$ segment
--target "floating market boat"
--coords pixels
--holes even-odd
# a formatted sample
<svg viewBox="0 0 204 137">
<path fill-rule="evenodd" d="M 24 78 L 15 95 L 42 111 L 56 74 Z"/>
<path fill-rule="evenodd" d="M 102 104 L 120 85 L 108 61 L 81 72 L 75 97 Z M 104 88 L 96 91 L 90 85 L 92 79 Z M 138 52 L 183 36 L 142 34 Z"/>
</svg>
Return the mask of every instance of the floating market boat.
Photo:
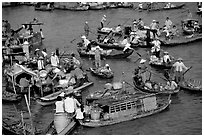
<svg viewBox="0 0 204 137">
<path fill-rule="evenodd" d="M 173 65 L 174 61 L 172 61 L 168 63 L 164 63 L 163 60 L 164 59 L 160 59 L 152 60 L 150 58 L 149 64 L 150 66 L 160 69 L 171 69 Z"/>
<path fill-rule="evenodd" d="M 101 68 L 95 69 L 97 68 L 90 68 L 91 73 L 101 78 L 108 79 L 109 79 L 113 78 L 114 74 L 112 71 L 108 72 L 101 72 Z"/>
<path fill-rule="evenodd" d="M 2 93 L 2 102 L 5 103 L 3 102 L 7 103 L 14 102 L 19 102 L 22 98 L 22 96 L 9 92 L 5 90 L 3 90 Z"/>
<path fill-rule="evenodd" d="M 112 28 L 104 27 L 102 28 L 98 28 L 97 31 L 98 33 L 105 34 L 110 34 L 111 33 L 115 35 L 116 36 L 117 35 L 118 36 L 122 36 L 123 34 L 122 30 L 118 32 L 117 32 Z"/>
<path fill-rule="evenodd" d="M 128 121 L 148 116 L 158 113 L 166 109 L 170 105 L 171 101 L 171 95 L 159 94 L 149 94 L 142 92 L 135 92 L 131 94 L 120 94 L 111 96 L 108 98 L 104 98 L 96 100 L 92 104 L 88 104 L 88 109 L 89 107 L 90 114 L 84 114 L 86 115 L 84 120 L 83 121 L 79 121 L 81 125 L 89 127 L 95 127 L 106 126 L 116 124 L 121 122 Z"/>
<path fill-rule="evenodd" d="M 117 5 L 118 8 L 133 8 L 134 4 L 133 6 L 133 3 L 123 2 L 118 2 Z"/>
<path fill-rule="evenodd" d="M 74 119 L 73 117 L 69 117 L 64 113 L 58 113 L 60 114 L 55 114 L 54 119 L 50 124 L 46 130 L 45 130 L 43 134 L 48 135 L 67 135 L 71 133 L 75 127 L 76 127 L 77 123 Z"/>
<path fill-rule="evenodd" d="M 196 19 L 186 19 L 181 21 L 182 25 L 182 29 L 184 34 L 189 35 L 191 35 L 195 33 L 195 31 L 194 26 L 196 22 L 198 25 L 198 20 Z"/>
<path fill-rule="evenodd" d="M 162 86 L 162 87 L 161 89 L 161 84 L 155 82 L 151 82 L 152 88 L 153 89 L 150 89 L 145 86 L 139 84 L 134 80 L 133 79 L 133 83 L 136 88 L 144 92 L 151 93 L 155 93 L 170 94 L 175 94 L 179 92 L 180 91 L 180 87 L 179 86 L 175 89 L 167 89 L 163 88 L 166 86 Z M 157 88 L 155 90 L 154 87 L 156 84 Z"/>
<path fill-rule="evenodd" d="M 109 49 L 111 50 L 102 50 L 101 55 L 102 58 L 116 59 L 120 59 L 129 57 L 134 51 L 135 50 L 130 49 L 125 52 L 114 49 Z M 95 54 L 95 52 L 93 51 L 86 52 L 86 50 L 82 48 L 78 48 L 77 50 L 80 56 L 83 57 L 89 57 L 94 58 Z"/>
<path fill-rule="evenodd" d="M 92 41 L 91 44 L 92 45 L 98 46 L 97 45 L 101 48 L 106 49 L 111 49 L 122 50 L 126 47 L 118 43 L 105 43 L 94 41 Z M 132 48 L 132 45 L 131 46 Z"/>
<path fill-rule="evenodd" d="M 65 92 L 66 96 L 67 95 L 74 92 L 81 90 L 93 84 L 93 82 L 87 82 L 89 83 L 85 83 L 81 86 L 72 90 L 64 89 L 53 93 L 46 96 L 40 98 L 36 100 L 37 102 L 38 103 L 43 106 L 45 106 L 53 104 L 56 102 L 57 98 L 60 94 L 61 92 Z"/>
<path fill-rule="evenodd" d="M 108 6 L 104 5 L 89 5 L 89 10 L 103 10 L 108 8 Z"/>
<path fill-rule="evenodd" d="M 202 82 L 198 81 L 199 80 L 185 79 L 184 81 L 179 83 L 179 85 L 181 89 L 188 90 L 194 92 L 202 92 Z"/>
<path fill-rule="evenodd" d="M 163 37 L 162 39 L 161 37 L 159 38 L 161 42 L 161 46 L 166 46 L 171 47 L 179 45 L 189 44 L 197 41 L 201 41 L 202 39 L 202 34 L 193 34 L 189 36 L 184 36 L 174 37 L 174 38 L 170 40 L 165 40 L 167 39 Z"/>
<path fill-rule="evenodd" d="M 154 11 L 158 11 L 167 10 L 180 9 L 184 7 L 185 5 L 186 4 L 181 4 L 179 5 L 175 5 L 170 7 L 156 8 L 151 9 L 145 8 L 143 8 L 143 10 Z"/>
</svg>

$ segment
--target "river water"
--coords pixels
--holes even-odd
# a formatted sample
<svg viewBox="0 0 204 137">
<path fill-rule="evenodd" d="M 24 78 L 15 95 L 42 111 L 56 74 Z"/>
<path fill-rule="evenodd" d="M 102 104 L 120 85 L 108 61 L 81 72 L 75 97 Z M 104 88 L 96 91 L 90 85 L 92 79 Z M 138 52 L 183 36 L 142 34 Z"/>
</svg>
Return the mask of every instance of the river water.
<svg viewBox="0 0 204 137">
<path fill-rule="evenodd" d="M 77 53 L 76 48 L 77 47 L 76 43 L 80 40 L 80 36 L 83 32 L 84 21 L 88 21 L 92 31 L 95 32 L 100 23 L 101 17 L 105 14 L 109 23 L 109 28 L 128 21 L 125 25 L 130 25 L 132 20 L 135 19 L 142 18 L 146 25 L 149 25 L 153 19 L 160 21 L 160 24 L 163 24 L 167 16 L 169 16 L 173 23 L 179 26 L 182 19 L 187 18 L 187 9 L 190 9 L 194 18 L 198 19 L 200 24 L 202 20 L 201 17 L 196 14 L 196 3 L 186 3 L 185 7 L 182 9 L 166 11 L 160 11 L 148 13 L 147 11 L 141 12 L 130 9 L 113 9 L 94 11 L 65 11 L 57 10 L 50 12 L 35 11 L 34 7 L 24 6 L 8 8 L 2 8 L 2 19 L 8 20 L 11 24 L 12 28 L 17 29 L 23 23 L 30 21 L 36 16 L 40 21 L 45 23 L 42 27 L 45 38 L 42 47 L 46 47 L 49 53 L 58 47 L 62 52 L 64 51 Z M 152 116 L 105 127 L 95 128 L 87 128 L 80 126 L 75 129 L 72 134 L 77 135 L 191 135 L 202 134 L 202 94 L 194 93 L 182 90 L 176 95 L 172 96 L 172 103 L 169 109 L 161 113 Z M 182 57 L 186 66 L 194 66 L 191 70 L 185 74 L 185 78 L 190 78 L 202 81 L 202 41 L 173 47 L 162 47 L 162 49 L 167 50 L 174 58 Z M 93 81 L 95 85 L 82 92 L 83 97 L 95 90 L 102 89 L 105 83 L 114 81 L 118 81 L 121 77 L 122 72 L 124 72 L 124 79 L 130 83 L 132 83 L 132 72 L 138 64 L 133 62 L 139 58 L 135 51 L 129 58 L 120 60 L 103 60 L 103 64 L 108 63 L 114 72 L 114 79 L 108 81 L 99 79 L 93 76 L 88 72 L 89 79 Z M 38 130 L 44 130 L 52 120 L 54 112 L 54 106 L 42 107 L 33 100 L 31 102 L 31 109 L 33 116 L 34 124 Z M 2 116 L 6 115 L 18 117 L 15 108 L 18 111 L 27 111 L 25 101 L 23 100 L 17 104 L 2 104 Z M 92 65 L 93 60 L 84 59 L 80 60 L 84 62 L 82 67 L 86 69 Z M 146 49 L 139 49 L 136 51 L 143 55 L 146 55 Z M 91 33 L 89 37 L 91 39 L 96 38 L 95 34 Z M 153 75 L 153 79 L 157 79 L 162 83 L 162 79 Z M 73 43 L 69 42 L 75 39 Z"/>
</svg>

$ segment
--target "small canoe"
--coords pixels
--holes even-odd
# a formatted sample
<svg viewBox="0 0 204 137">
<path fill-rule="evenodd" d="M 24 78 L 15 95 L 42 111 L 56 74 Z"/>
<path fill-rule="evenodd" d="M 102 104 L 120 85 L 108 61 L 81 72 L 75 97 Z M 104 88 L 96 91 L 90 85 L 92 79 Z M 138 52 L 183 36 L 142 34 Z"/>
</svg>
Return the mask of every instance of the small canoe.
<svg viewBox="0 0 204 137">
<path fill-rule="evenodd" d="M 121 2 L 117 4 L 117 7 L 120 8 L 133 8 L 134 5 L 131 3 L 121 3 Z"/>
<path fill-rule="evenodd" d="M 109 8 L 107 6 L 103 5 L 97 5 L 95 6 L 89 6 L 89 10 L 103 10 Z"/>
<path fill-rule="evenodd" d="M 55 9 L 60 10 L 64 10 L 77 11 L 87 11 L 89 8 L 90 7 L 86 5 L 84 6 L 79 6 L 73 7 L 69 7 L 61 5 L 57 6 L 56 5 Z"/>
<path fill-rule="evenodd" d="M 35 7 L 35 10 L 40 11 L 51 11 L 55 8 L 48 8 L 45 6 L 41 7 Z"/>
<path fill-rule="evenodd" d="M 48 95 L 40 98 L 36 100 L 38 104 L 42 105 L 43 106 L 47 106 L 55 103 L 57 98 L 62 91 L 61 89 L 60 91 L 58 91 L 54 93 Z M 81 86 L 72 90 L 67 90 L 65 89 L 63 90 L 65 93 L 67 95 L 74 92 L 74 91 L 78 91 L 83 89 L 93 84 L 93 82 L 88 82 L 90 83 L 85 83 Z"/>
<path fill-rule="evenodd" d="M 131 49 L 126 52 L 121 51 L 114 49 L 110 50 L 103 50 L 101 54 L 102 59 L 103 58 L 112 59 L 120 59 L 129 57 L 129 56 L 135 51 Z M 93 51 L 86 52 L 85 49 L 79 48 L 77 50 L 81 58 L 82 57 L 89 57 L 94 58 L 95 54 L 95 52 Z"/>
<path fill-rule="evenodd" d="M 184 7 L 186 5 L 184 4 L 179 4 L 181 5 L 177 5 L 173 7 L 167 8 L 168 7 L 164 8 L 166 7 L 161 8 L 157 8 L 149 9 L 145 8 L 142 10 L 148 10 L 149 12 L 152 11 L 158 11 L 167 10 L 180 9 Z"/>
<path fill-rule="evenodd" d="M 179 86 L 175 89 L 173 90 L 163 89 L 161 92 L 159 89 L 155 90 L 156 89 L 148 89 L 143 87 L 145 86 L 138 85 L 133 79 L 133 83 L 136 88 L 144 92 L 151 93 L 155 93 L 170 94 L 176 94 L 180 91 L 180 87 Z"/>
<path fill-rule="evenodd" d="M 106 49 L 110 49 L 123 50 L 125 47 L 118 43 L 112 43 L 114 44 L 108 43 L 103 43 L 97 42 L 92 45 L 97 45 L 101 48 Z M 132 47 L 132 46 L 131 45 L 131 47 Z"/>
<path fill-rule="evenodd" d="M 187 37 L 181 36 L 177 38 L 178 37 L 176 37 L 170 40 L 171 41 L 164 39 L 166 38 L 159 38 L 161 42 L 161 46 L 166 46 L 170 47 L 180 45 L 189 44 L 197 41 L 201 41 L 202 39 L 202 34 L 192 34 L 194 35 L 186 36 Z"/>
<path fill-rule="evenodd" d="M 9 92 L 5 90 L 3 90 L 2 95 L 2 101 L 5 102 L 19 102 L 22 98 L 22 96 Z"/>
<path fill-rule="evenodd" d="M 202 92 L 202 82 L 197 80 L 187 79 L 183 80 L 185 81 L 179 83 L 180 88 L 186 90 L 194 92 Z"/>
<path fill-rule="evenodd" d="M 90 68 L 90 70 L 92 74 L 97 76 L 101 78 L 108 79 L 109 79 L 113 78 L 114 74 L 111 70 L 111 72 L 101 72 L 97 69 L 93 68 Z"/>
<path fill-rule="evenodd" d="M 111 30 L 112 32 L 115 36 L 117 35 L 118 36 L 122 36 L 123 34 L 123 32 L 121 31 L 117 32 L 112 29 L 114 28 L 98 28 L 97 32 L 103 34 L 109 34 Z"/>
<path fill-rule="evenodd" d="M 68 117 L 69 121 L 65 126 L 64 129 L 57 133 L 56 128 L 56 123 L 55 125 L 56 121 L 57 120 L 53 120 L 44 132 L 43 134 L 48 135 L 68 135 L 72 132 L 75 127 L 76 127 L 77 123 L 74 119 L 75 118 L 69 118 Z M 58 121 L 59 123 L 63 121 Z M 56 119 L 56 116 L 55 117 Z"/>
</svg>

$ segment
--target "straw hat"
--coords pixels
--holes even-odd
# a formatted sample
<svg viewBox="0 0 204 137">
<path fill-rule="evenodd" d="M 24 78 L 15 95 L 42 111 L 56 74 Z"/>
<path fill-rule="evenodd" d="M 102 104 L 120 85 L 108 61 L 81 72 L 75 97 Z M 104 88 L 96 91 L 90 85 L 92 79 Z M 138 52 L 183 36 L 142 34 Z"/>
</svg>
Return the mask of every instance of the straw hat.
<svg viewBox="0 0 204 137">
<path fill-rule="evenodd" d="M 41 56 L 40 55 L 39 60 L 43 60 L 43 57 Z"/>
<path fill-rule="evenodd" d="M 141 59 L 140 64 L 145 63 L 147 61 L 145 59 Z"/>
<path fill-rule="evenodd" d="M 27 45 L 29 44 L 28 41 L 26 41 L 22 44 Z"/>
<path fill-rule="evenodd" d="M 168 54 L 167 50 L 166 52 L 165 50 L 164 54 Z"/>
<path fill-rule="evenodd" d="M 176 59 L 179 61 L 180 61 L 184 60 L 181 58 Z"/>
<path fill-rule="evenodd" d="M 38 49 L 35 49 L 35 51 L 39 51 L 41 49 L 36 48 Z"/>
<path fill-rule="evenodd" d="M 104 65 L 107 67 L 109 67 L 109 64 Z"/>
<path fill-rule="evenodd" d="M 152 22 L 156 22 L 156 20 L 152 20 Z"/>
<path fill-rule="evenodd" d="M 86 36 L 83 35 L 81 38 L 84 39 L 86 39 Z"/>
</svg>

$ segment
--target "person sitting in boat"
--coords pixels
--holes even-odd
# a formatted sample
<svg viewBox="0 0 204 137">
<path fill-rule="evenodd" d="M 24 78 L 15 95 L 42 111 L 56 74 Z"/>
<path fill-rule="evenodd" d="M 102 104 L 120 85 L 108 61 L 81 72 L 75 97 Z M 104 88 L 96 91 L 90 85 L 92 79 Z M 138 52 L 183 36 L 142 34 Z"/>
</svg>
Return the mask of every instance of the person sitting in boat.
<svg viewBox="0 0 204 137">
<path fill-rule="evenodd" d="M 72 58 L 72 61 L 74 65 L 80 66 L 80 61 L 76 59 L 75 54 L 73 53 L 71 54 Z"/>
<path fill-rule="evenodd" d="M 131 48 L 131 44 L 128 42 L 125 46 L 123 50 L 124 53 L 129 51 L 130 50 L 134 48 Z"/>
<path fill-rule="evenodd" d="M 54 67 L 58 67 L 59 65 L 59 59 L 55 53 L 56 52 L 52 52 L 51 55 L 51 66 Z"/>
<path fill-rule="evenodd" d="M 171 7 L 171 3 L 167 3 L 164 8 L 170 8 Z"/>
<path fill-rule="evenodd" d="M 194 27 L 193 25 L 195 32 L 199 32 L 200 28 L 200 27 L 197 21 L 194 22 Z"/>
<path fill-rule="evenodd" d="M 97 41 L 100 43 L 104 42 L 103 41 L 103 39 L 101 35 L 99 34 L 97 37 Z"/>
<path fill-rule="evenodd" d="M 41 55 L 38 59 L 37 63 L 38 65 L 38 69 L 39 71 L 45 68 L 44 65 L 44 59 Z"/>
<path fill-rule="evenodd" d="M 138 6 L 139 9 L 143 9 L 143 4 L 140 2 Z"/>
<path fill-rule="evenodd" d="M 75 87 L 79 87 L 79 86 L 83 85 L 84 81 L 85 83 L 85 79 L 84 72 L 78 67 L 80 66 L 76 66 L 75 64 L 74 69 L 75 70 L 71 71 L 72 76 L 75 77 L 76 81 L 76 83 Z"/>
<path fill-rule="evenodd" d="M 103 73 L 107 73 L 111 72 L 111 70 L 109 64 L 106 64 L 105 67 L 104 67 L 99 71 Z"/>
<path fill-rule="evenodd" d="M 133 78 L 137 85 L 141 85 L 142 83 L 142 78 L 139 74 L 139 72 L 141 68 L 141 66 L 137 66 L 139 67 L 135 69 L 134 73 L 134 77 Z"/>
<path fill-rule="evenodd" d="M 173 25 L 172 29 L 170 31 L 170 35 L 169 33 L 170 36 L 168 37 L 173 38 L 175 36 L 179 37 L 178 36 L 179 32 L 177 27 L 175 26 L 177 25 Z"/>
<path fill-rule="evenodd" d="M 114 33 L 115 32 L 117 32 L 117 33 L 122 31 L 121 25 L 119 24 L 115 29 Z"/>
<path fill-rule="evenodd" d="M 142 18 L 139 18 L 138 22 L 137 23 L 138 30 L 139 28 L 140 30 L 144 28 L 144 21 L 143 23 Z"/>
<path fill-rule="evenodd" d="M 178 58 L 177 60 L 173 65 L 174 70 L 175 74 L 175 78 L 177 83 L 180 83 L 178 82 L 183 81 L 184 77 L 183 73 L 185 69 L 186 70 L 189 68 L 185 66 L 183 62 L 183 59 L 182 58 Z"/>
<path fill-rule="evenodd" d="M 128 42 L 128 37 L 126 36 L 125 35 L 123 41 L 121 41 L 121 45 L 125 46 Z"/>
<path fill-rule="evenodd" d="M 167 51 L 165 51 L 164 54 L 163 58 L 163 62 L 166 64 L 169 64 L 171 61 L 170 57 Z"/>
<path fill-rule="evenodd" d="M 141 59 L 140 64 L 140 65 L 139 69 L 140 67 L 139 72 L 139 76 L 141 76 L 143 84 L 147 81 L 147 72 L 146 74 L 147 70 L 147 66 L 145 64 L 146 60 L 145 59 Z"/>
<path fill-rule="evenodd" d="M 175 81 L 171 80 L 166 82 L 168 83 L 167 84 L 164 88 L 168 90 L 175 90 L 178 86 Z"/>
<path fill-rule="evenodd" d="M 104 26 L 105 21 L 106 23 L 106 15 L 103 15 L 103 16 L 101 20 L 101 30 Z"/>
<path fill-rule="evenodd" d="M 87 36 L 83 36 L 81 37 L 82 39 L 82 43 L 85 48 L 86 48 L 86 52 L 90 51 L 90 45 L 91 47 L 90 43 L 92 43 L 85 37 Z M 88 47 L 88 45 L 89 45 L 89 46 Z"/>
<path fill-rule="evenodd" d="M 167 25 L 164 25 L 163 30 L 164 34 L 165 33 L 167 34 L 165 36 L 166 40 L 170 40 L 170 30 L 165 26 Z"/>
<path fill-rule="evenodd" d="M 149 89 L 149 90 L 153 89 L 151 81 L 146 81 L 144 85 L 144 89 Z"/>
<path fill-rule="evenodd" d="M 160 47 L 161 43 L 158 38 L 155 38 L 153 42 L 152 40 L 152 44 L 154 44 L 154 48 L 152 49 L 154 49 L 153 53 L 155 53 L 156 57 L 159 58 L 160 58 Z"/>
</svg>

